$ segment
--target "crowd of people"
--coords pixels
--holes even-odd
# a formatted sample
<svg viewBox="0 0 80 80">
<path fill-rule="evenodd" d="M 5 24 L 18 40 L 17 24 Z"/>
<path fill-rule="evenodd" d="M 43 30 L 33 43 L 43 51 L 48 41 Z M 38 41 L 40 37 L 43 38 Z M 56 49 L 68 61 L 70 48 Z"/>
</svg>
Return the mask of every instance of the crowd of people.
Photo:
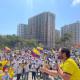
<svg viewBox="0 0 80 80">
<path fill-rule="evenodd" d="M 10 51 L 9 53 L 5 53 L 5 52 L 0 53 L 0 80 L 14 80 L 14 77 L 16 77 L 16 80 L 29 80 L 29 73 L 32 73 L 32 80 L 36 80 L 36 79 L 40 80 L 42 78 L 44 80 L 61 80 L 63 77 L 63 80 L 80 80 L 80 74 L 79 77 L 77 76 L 76 76 L 77 78 L 73 79 L 69 79 L 64 77 L 64 75 L 65 75 L 68 77 L 71 77 L 68 75 L 66 75 L 67 74 L 73 75 L 72 74 L 72 72 L 68 72 L 70 73 L 66 72 L 70 70 L 64 69 L 66 68 L 66 65 L 65 68 L 61 66 L 65 64 L 62 64 L 60 65 L 63 69 L 65 72 L 66 73 L 64 74 L 63 74 L 64 72 L 63 71 L 61 71 L 60 67 L 57 65 L 55 64 L 59 64 L 63 61 L 60 59 L 64 58 L 63 59 L 66 58 L 66 60 L 68 59 L 64 56 L 66 55 L 58 56 L 58 53 L 60 52 L 56 51 L 55 52 L 54 54 L 49 53 L 49 50 L 47 54 L 46 51 L 44 55 L 44 53 L 41 54 L 39 58 L 38 57 L 34 57 L 32 54 L 32 51 L 28 49 L 27 50 L 23 49 L 21 50 L 17 51 L 13 50 L 15 51 Z M 76 55 L 74 58 L 75 62 L 74 61 L 70 59 L 77 68 L 77 73 L 78 71 L 78 70 L 77 63 L 79 67 L 80 65 L 80 57 L 76 58 Z M 64 48 L 63 53 L 67 53 L 66 48 L 65 50 Z M 69 66 L 67 66 L 69 68 L 73 71 L 73 68 L 71 69 Z M 68 53 L 68 58 L 70 58 L 70 56 Z M 73 67 L 70 63 L 67 65 L 69 65 Z M 67 61 L 68 63 L 69 61 L 69 60 Z M 71 56 L 72 57 L 73 59 L 73 56 Z"/>
</svg>

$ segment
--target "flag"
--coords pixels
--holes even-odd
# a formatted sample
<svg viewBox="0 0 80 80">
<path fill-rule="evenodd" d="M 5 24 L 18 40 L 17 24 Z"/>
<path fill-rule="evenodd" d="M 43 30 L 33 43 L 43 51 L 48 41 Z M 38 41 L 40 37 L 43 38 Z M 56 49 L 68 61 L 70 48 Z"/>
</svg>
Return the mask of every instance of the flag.
<svg viewBox="0 0 80 80">
<path fill-rule="evenodd" d="M 40 56 L 40 52 L 35 48 L 34 47 L 32 51 L 37 55 Z"/>
<path fill-rule="evenodd" d="M 4 52 L 7 53 L 11 51 L 11 49 L 10 48 L 6 46 L 4 49 Z"/>
<path fill-rule="evenodd" d="M 37 47 L 38 50 L 43 50 L 43 48 L 41 47 Z"/>
<path fill-rule="evenodd" d="M 10 48 L 6 46 L 5 49 L 9 51 L 12 50 Z"/>
<path fill-rule="evenodd" d="M 40 52 L 35 48 L 33 48 L 31 54 L 32 52 L 32 56 L 35 57 L 40 58 Z"/>
<path fill-rule="evenodd" d="M 37 50 L 41 53 L 43 53 L 43 48 L 41 47 L 37 47 Z"/>
<path fill-rule="evenodd" d="M 33 51 L 31 52 L 33 57 L 41 58 L 40 57 L 40 56 L 35 54 Z"/>
</svg>

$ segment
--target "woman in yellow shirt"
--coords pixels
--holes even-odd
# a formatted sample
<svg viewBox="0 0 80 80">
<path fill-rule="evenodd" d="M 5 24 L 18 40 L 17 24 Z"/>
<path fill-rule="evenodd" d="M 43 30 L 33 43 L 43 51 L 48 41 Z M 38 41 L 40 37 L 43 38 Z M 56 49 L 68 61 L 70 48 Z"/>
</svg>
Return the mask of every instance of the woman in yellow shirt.
<svg viewBox="0 0 80 80">
<path fill-rule="evenodd" d="M 45 67 L 46 68 L 41 68 L 41 71 L 47 73 L 52 76 L 57 76 L 58 74 L 61 78 L 62 77 L 63 80 L 80 80 L 80 70 L 78 66 L 75 61 L 71 58 L 70 57 L 70 50 L 66 48 L 63 48 L 59 50 L 59 59 L 61 59 L 63 63 L 61 66 L 57 64 L 56 68 L 57 66 L 57 70 L 53 71 L 55 70 L 49 70 Z"/>
</svg>

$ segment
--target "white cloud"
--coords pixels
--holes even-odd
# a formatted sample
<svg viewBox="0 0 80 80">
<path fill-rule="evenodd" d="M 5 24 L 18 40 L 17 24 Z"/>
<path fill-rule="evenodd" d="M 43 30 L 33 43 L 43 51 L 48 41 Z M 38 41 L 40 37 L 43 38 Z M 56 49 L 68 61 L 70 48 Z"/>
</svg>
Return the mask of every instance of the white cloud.
<svg viewBox="0 0 80 80">
<path fill-rule="evenodd" d="M 80 5 L 80 0 L 73 0 L 72 3 L 73 6 Z"/>
</svg>

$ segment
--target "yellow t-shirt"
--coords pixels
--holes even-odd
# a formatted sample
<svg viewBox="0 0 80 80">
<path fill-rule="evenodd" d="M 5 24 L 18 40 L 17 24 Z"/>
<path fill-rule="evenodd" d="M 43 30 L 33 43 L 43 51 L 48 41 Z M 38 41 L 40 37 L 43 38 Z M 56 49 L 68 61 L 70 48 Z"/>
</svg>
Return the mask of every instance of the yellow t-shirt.
<svg viewBox="0 0 80 80">
<path fill-rule="evenodd" d="M 7 60 L 2 60 L 2 65 L 3 67 L 9 62 Z"/>
<path fill-rule="evenodd" d="M 4 75 L 3 71 L 0 70 L 0 80 L 2 80 L 2 78 Z"/>
<path fill-rule="evenodd" d="M 10 67 L 8 72 L 11 79 L 12 78 L 14 77 L 14 71 L 12 67 Z"/>
<path fill-rule="evenodd" d="M 68 59 L 62 64 L 59 66 L 62 68 L 63 72 L 65 72 L 71 74 L 71 76 L 70 80 L 80 80 L 80 70 L 78 66 L 74 60 L 70 58 Z"/>
</svg>

